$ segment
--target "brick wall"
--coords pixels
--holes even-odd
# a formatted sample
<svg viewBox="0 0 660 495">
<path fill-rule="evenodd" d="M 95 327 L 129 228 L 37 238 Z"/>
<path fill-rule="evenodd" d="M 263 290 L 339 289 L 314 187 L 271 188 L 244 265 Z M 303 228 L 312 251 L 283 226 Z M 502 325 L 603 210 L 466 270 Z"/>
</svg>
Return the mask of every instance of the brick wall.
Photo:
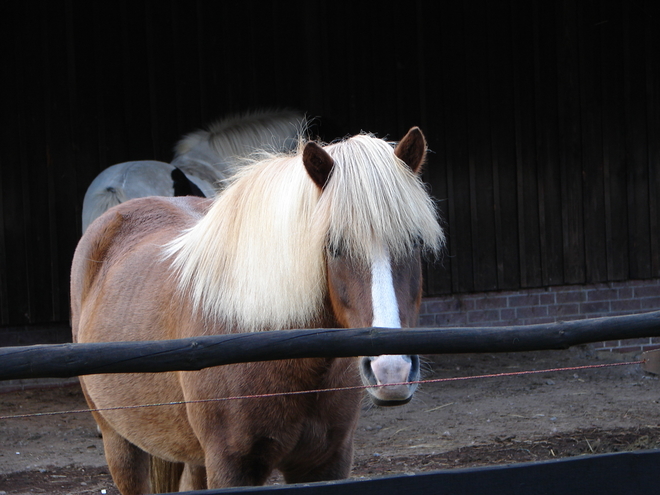
<svg viewBox="0 0 660 495">
<path fill-rule="evenodd" d="M 464 294 L 424 299 L 421 307 L 419 325 L 427 327 L 495 326 L 522 325 L 543 323 L 628 314 L 660 310 L 660 279 L 628 281 L 584 286 L 566 286 L 516 291 Z M 594 348 L 600 350 L 628 352 L 648 350 L 652 348 L 660 348 L 660 337 L 642 339 L 614 341 L 593 344 Z"/>
</svg>

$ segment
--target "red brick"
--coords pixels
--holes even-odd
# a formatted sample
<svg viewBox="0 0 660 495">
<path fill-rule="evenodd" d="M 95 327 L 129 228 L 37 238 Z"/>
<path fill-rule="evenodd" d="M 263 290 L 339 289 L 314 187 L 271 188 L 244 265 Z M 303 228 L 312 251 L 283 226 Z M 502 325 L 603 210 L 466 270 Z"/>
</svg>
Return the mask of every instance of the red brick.
<svg viewBox="0 0 660 495">
<path fill-rule="evenodd" d="M 479 298 L 474 300 L 475 306 L 475 310 L 479 310 L 498 309 L 507 307 L 507 297 L 495 297 L 487 296 L 483 298 Z"/>
<path fill-rule="evenodd" d="M 425 302 L 424 314 L 434 314 L 446 312 L 451 311 L 461 311 L 461 305 L 460 301 L 456 298 L 452 298 L 442 299 L 429 300 Z"/>
<path fill-rule="evenodd" d="M 467 323 L 467 317 L 466 313 L 444 313 L 435 315 L 435 326 L 441 327 L 458 326 L 465 326 Z"/>
<path fill-rule="evenodd" d="M 622 300 L 623 299 L 632 299 L 634 296 L 633 292 L 633 288 L 629 287 L 618 288 L 618 299 Z"/>
<path fill-rule="evenodd" d="M 534 306 L 538 305 L 540 300 L 539 295 L 529 294 L 520 294 L 522 295 L 508 296 L 508 307 Z"/>
<path fill-rule="evenodd" d="M 648 298 L 640 298 L 639 300 L 641 308 L 645 310 L 649 310 L 660 309 L 660 297 L 652 297 Z"/>
<path fill-rule="evenodd" d="M 458 310 L 463 312 L 468 311 L 474 310 L 475 308 L 475 298 L 472 298 L 465 297 L 461 298 L 458 298 L 459 303 Z"/>
<path fill-rule="evenodd" d="M 576 303 L 570 304 L 554 305 L 548 306 L 548 314 L 553 315 L 559 317 L 563 317 L 575 315 L 580 315 L 580 305 Z"/>
<path fill-rule="evenodd" d="M 529 307 L 518 307 L 516 310 L 516 315 L 518 319 L 524 319 L 545 317 L 548 316 L 548 306 L 531 306 Z"/>
<path fill-rule="evenodd" d="M 468 321 L 470 324 L 475 323 L 482 323 L 494 321 L 499 321 L 500 319 L 499 310 L 476 310 L 468 312 Z"/>
<path fill-rule="evenodd" d="M 581 302 L 586 301 L 586 294 L 582 291 L 577 291 L 573 290 L 566 292 L 558 292 L 556 295 L 556 300 L 558 304 L 566 303 Z"/>
<path fill-rule="evenodd" d="M 435 321 L 435 316 L 433 315 L 421 315 L 419 316 L 417 325 L 420 327 L 435 327 L 436 322 Z"/>
<path fill-rule="evenodd" d="M 613 351 L 622 353 L 635 352 L 641 352 L 643 347 L 639 346 L 629 346 L 627 347 L 622 347 L 614 348 Z"/>
<path fill-rule="evenodd" d="M 616 312 L 627 311 L 638 311 L 641 307 L 640 300 L 636 299 L 628 299 L 624 300 L 611 301 L 611 310 Z"/>
<path fill-rule="evenodd" d="M 507 324 L 512 324 L 514 323 L 511 323 L 516 321 L 516 310 L 512 308 L 507 308 L 509 309 L 504 309 L 500 310 L 500 318 L 503 322 L 507 322 Z"/>
<path fill-rule="evenodd" d="M 601 290 L 586 290 L 587 301 L 607 301 L 611 300 L 618 299 L 618 295 L 617 290 L 613 289 L 604 289 L 606 290 L 601 289 Z"/>
<path fill-rule="evenodd" d="M 660 297 L 660 286 L 656 286 L 636 287 L 634 289 L 634 298 L 656 297 Z"/>
<path fill-rule="evenodd" d="M 608 313 L 610 310 L 610 305 L 609 300 L 605 302 L 589 302 L 581 303 L 580 308 L 580 312 L 583 314 L 596 314 L 600 315 Z"/>
<path fill-rule="evenodd" d="M 540 297 L 540 304 L 543 305 L 551 305 L 556 303 L 556 294 L 552 293 L 548 293 L 546 294 L 541 294 Z"/>
<path fill-rule="evenodd" d="M 660 279 L 655 280 L 644 280 L 624 281 L 584 286 L 569 286 L 527 290 L 448 296 L 424 300 L 421 310 L 420 324 L 439 327 L 454 326 L 492 326 L 574 320 L 619 314 L 632 314 L 642 311 L 660 310 Z M 651 340 L 621 341 L 612 341 L 594 344 L 594 348 L 600 350 L 616 350 L 639 351 L 640 347 L 660 347 L 660 336 Z"/>
<path fill-rule="evenodd" d="M 621 345 L 623 346 L 638 345 L 649 345 L 650 343 L 650 338 L 645 338 L 629 339 L 621 340 Z"/>
</svg>

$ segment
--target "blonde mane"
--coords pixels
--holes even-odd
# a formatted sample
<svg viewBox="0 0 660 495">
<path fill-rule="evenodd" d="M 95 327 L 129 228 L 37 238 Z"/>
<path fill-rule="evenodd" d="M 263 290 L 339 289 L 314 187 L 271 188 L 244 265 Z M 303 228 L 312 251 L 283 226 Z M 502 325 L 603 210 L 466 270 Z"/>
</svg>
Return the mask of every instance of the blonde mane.
<svg viewBox="0 0 660 495">
<path fill-rule="evenodd" d="M 391 145 L 370 135 L 359 135 L 324 148 L 335 161 L 333 172 L 322 193 L 308 175 L 302 161 L 301 149 L 296 155 L 276 155 L 244 167 L 217 198 L 207 215 L 166 247 L 178 276 L 180 290 L 189 295 L 206 317 L 223 323 L 229 331 L 255 331 L 283 328 L 303 328 L 317 321 L 322 312 L 326 293 L 325 246 L 334 246 L 367 261 L 385 246 L 394 257 L 402 256 L 419 242 L 430 252 L 440 251 L 444 239 L 433 204 L 420 179 L 394 155 Z"/>
</svg>

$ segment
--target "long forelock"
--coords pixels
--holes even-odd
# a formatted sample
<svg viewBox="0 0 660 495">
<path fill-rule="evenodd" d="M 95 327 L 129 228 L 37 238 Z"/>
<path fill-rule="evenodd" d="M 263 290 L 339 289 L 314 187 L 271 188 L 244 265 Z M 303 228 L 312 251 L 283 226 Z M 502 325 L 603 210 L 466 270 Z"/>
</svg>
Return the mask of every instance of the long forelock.
<svg viewBox="0 0 660 495">
<path fill-rule="evenodd" d="M 339 248 L 342 252 L 366 261 L 373 259 L 384 246 L 394 258 L 406 257 L 418 244 L 429 253 L 438 254 L 444 243 L 444 234 L 438 222 L 436 208 L 420 177 L 395 155 L 391 145 L 370 135 L 363 134 L 325 148 L 335 161 L 332 175 L 319 202 L 317 224 L 323 224 L 327 232 L 327 241 L 331 248 Z"/>
</svg>

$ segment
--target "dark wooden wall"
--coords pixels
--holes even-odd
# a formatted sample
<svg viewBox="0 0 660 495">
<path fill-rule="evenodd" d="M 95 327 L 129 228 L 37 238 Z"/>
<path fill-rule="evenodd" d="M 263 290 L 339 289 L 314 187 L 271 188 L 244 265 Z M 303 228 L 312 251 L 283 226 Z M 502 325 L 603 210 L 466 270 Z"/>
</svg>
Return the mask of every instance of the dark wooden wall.
<svg viewBox="0 0 660 495">
<path fill-rule="evenodd" d="M 144 0 L 105 2 L 61 1 L 8 2 L 0 19 L 3 88 L 0 98 L 0 326 L 68 322 L 68 273 L 72 252 L 79 237 L 82 198 L 89 183 L 104 167 L 127 160 L 148 159 L 171 160 L 173 145 L 181 135 L 227 113 L 261 107 L 292 107 L 320 117 L 317 132 L 326 140 L 365 130 L 397 140 L 412 125 L 422 126 L 433 152 L 425 175 L 444 217 L 449 237 L 446 257 L 428 268 L 428 295 L 660 277 L 660 185 L 659 10 L 651 0 L 533 0 L 442 2 L 166 1 Z"/>
<path fill-rule="evenodd" d="M 464 2 L 445 8 L 435 30 L 426 30 L 425 47 L 438 47 L 433 56 L 440 69 L 425 79 L 428 106 L 439 118 L 432 122 L 430 140 L 438 152 L 439 168 L 429 174 L 437 197 L 448 199 L 442 207 L 449 224 L 451 259 L 444 263 L 448 277 L 441 270 L 433 280 L 430 292 L 497 290 L 656 277 L 660 274 L 660 250 L 658 233 L 660 180 L 659 111 L 658 93 L 660 86 L 657 51 L 660 39 L 652 24 L 659 20 L 658 9 L 649 2 L 602 1 L 522 2 Z"/>
</svg>

